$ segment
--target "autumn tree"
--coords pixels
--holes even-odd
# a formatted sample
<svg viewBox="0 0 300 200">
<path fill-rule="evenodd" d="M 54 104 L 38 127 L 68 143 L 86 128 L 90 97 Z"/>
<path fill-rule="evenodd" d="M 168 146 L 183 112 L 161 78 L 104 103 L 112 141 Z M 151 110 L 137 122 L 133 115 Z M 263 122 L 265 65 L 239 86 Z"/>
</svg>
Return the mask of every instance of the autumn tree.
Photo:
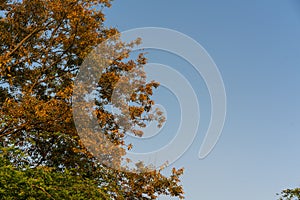
<svg viewBox="0 0 300 200">
<path fill-rule="evenodd" d="M 128 44 L 118 40 L 118 30 L 111 28 L 105 27 L 103 23 L 105 19 L 103 9 L 111 6 L 111 0 L 0 0 L 1 15 L 0 20 L 0 150 L 6 165 L 1 165 L 0 192 L 3 192 L 6 174 L 16 174 L 15 182 L 10 184 L 17 186 L 24 183 L 24 178 L 33 177 L 42 181 L 27 183 L 23 192 L 31 192 L 36 195 L 43 193 L 45 198 L 54 199 L 60 198 L 55 193 L 55 187 L 62 187 L 54 180 L 64 180 L 70 187 L 71 191 L 92 184 L 87 190 L 91 191 L 97 188 L 93 194 L 100 199 L 154 199 L 161 194 L 182 197 L 183 193 L 179 178 L 183 171 L 174 169 L 169 177 L 162 175 L 160 169 L 147 171 L 147 166 L 141 166 L 135 173 L 110 167 L 109 162 L 120 164 L 126 148 L 131 148 L 131 144 L 126 144 L 125 137 L 128 132 L 141 136 L 139 128 L 147 125 L 147 121 L 157 120 L 159 125 L 165 120 L 160 113 L 149 113 L 154 102 L 151 98 L 153 91 L 159 85 L 156 81 L 146 82 L 146 75 L 142 69 L 147 60 L 142 53 L 135 59 L 130 58 L 130 50 L 133 45 L 139 45 L 140 39 Z M 73 101 L 79 101 L 73 97 L 75 76 L 83 70 L 88 70 L 90 66 L 103 74 L 97 82 L 97 98 L 94 99 L 96 106 L 93 112 L 101 134 L 92 137 L 101 138 L 106 137 L 118 151 L 112 151 L 97 143 L 92 146 L 94 151 L 86 147 L 88 140 L 84 141 L 78 135 L 73 116 Z M 131 86 L 138 85 L 129 98 L 123 98 L 119 107 L 122 114 L 116 115 L 107 110 L 105 105 L 113 104 L 112 96 L 121 94 L 114 93 L 114 88 L 124 80 L 129 80 Z M 111 50 L 104 68 L 98 67 L 99 63 L 91 65 L 83 65 L 84 61 L 93 51 L 100 44 L 113 37 L 114 41 L 108 44 Z M 113 159 L 109 159 L 107 163 L 100 162 L 97 153 L 101 155 L 109 155 L 114 152 Z M 62 198 L 72 199 L 65 194 L 70 192 L 64 190 Z M 72 180 L 79 180 L 76 188 Z M 14 192 L 8 185 L 5 190 Z M 41 177 L 46 177 L 48 182 L 43 181 Z M 97 57 L 88 60 L 97 61 Z M 87 130 L 86 135 L 90 134 Z"/>
</svg>

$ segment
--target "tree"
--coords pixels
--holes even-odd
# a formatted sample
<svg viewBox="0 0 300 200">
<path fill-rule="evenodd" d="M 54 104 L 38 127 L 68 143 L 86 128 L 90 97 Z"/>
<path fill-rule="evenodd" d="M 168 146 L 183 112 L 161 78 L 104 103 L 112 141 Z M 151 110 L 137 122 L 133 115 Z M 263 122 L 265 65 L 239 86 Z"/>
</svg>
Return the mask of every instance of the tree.
<svg viewBox="0 0 300 200">
<path fill-rule="evenodd" d="M 62 180 L 70 186 L 70 190 L 74 191 L 76 187 L 82 188 L 93 183 L 86 191 L 96 190 L 92 195 L 100 195 L 99 199 L 103 198 L 103 191 L 109 199 L 153 199 L 161 194 L 182 197 L 183 192 L 179 178 L 184 169 L 173 169 L 170 177 L 162 176 L 161 170 L 145 171 L 141 173 L 134 173 L 109 167 L 99 161 L 95 155 L 87 149 L 78 134 L 75 126 L 72 111 L 72 95 L 74 87 L 74 81 L 84 60 L 97 45 L 118 34 L 117 30 L 113 28 L 108 28 L 103 25 L 105 19 L 103 8 L 111 6 L 111 0 L 0 0 L 0 7 L 2 14 L 0 21 L 0 115 L 0 153 L 4 155 L 7 165 L 1 167 L 1 185 L 11 173 L 17 176 L 10 184 L 19 186 L 23 182 L 25 177 L 34 177 L 41 181 L 39 185 L 31 186 L 35 184 L 29 181 L 27 185 L 19 190 L 32 195 L 42 194 L 56 199 L 54 188 L 58 187 L 56 180 Z M 126 133 L 131 132 L 137 135 L 143 135 L 138 127 L 145 127 L 147 121 L 157 120 L 159 125 L 165 121 L 160 112 L 149 113 L 154 102 L 151 98 L 153 91 L 159 84 L 154 81 L 148 83 L 142 69 L 147 60 L 142 53 L 135 60 L 130 58 L 130 48 L 134 45 L 138 45 L 140 40 L 127 44 L 117 41 L 110 44 L 113 50 L 109 65 L 103 69 L 101 79 L 97 80 L 98 90 L 97 106 L 93 112 L 97 118 L 97 122 L 103 133 L 119 150 L 112 161 L 117 163 L 121 160 L 126 148 L 131 148 L 131 144 L 126 144 L 124 138 Z M 132 78 L 139 83 L 139 87 L 135 89 L 130 98 L 125 98 L 120 107 L 127 105 L 128 115 L 114 115 L 104 106 L 112 103 L 113 90 L 123 77 Z M 103 153 L 109 154 L 110 149 L 100 148 L 97 144 L 93 147 Z M 130 116 L 122 126 L 118 121 L 123 116 Z M 42 177 L 46 177 L 53 182 L 51 187 Z M 14 195 L 12 187 L 8 185 L 6 189 Z M 148 166 L 142 166 L 136 171 L 140 172 Z M 134 78 L 130 75 L 132 71 L 136 71 Z M 77 186 L 72 180 L 79 181 Z M 37 188 L 34 192 L 32 187 Z"/>
<path fill-rule="evenodd" d="M 281 195 L 280 199 L 278 200 L 299 200 L 300 198 L 300 188 L 297 188 L 293 189 L 287 189 L 282 191 L 280 195 Z"/>
<path fill-rule="evenodd" d="M 66 171 L 63 173 L 59 173 L 52 169 L 47 167 L 40 167 L 33 169 L 28 168 L 24 170 L 19 170 L 12 166 L 8 159 L 4 158 L 4 154 L 1 154 L 0 161 L 0 193 L 1 199 L 77 199 L 110 199 L 106 193 L 105 188 L 101 188 L 97 187 L 97 183 L 93 180 L 87 179 L 83 179 L 78 176 L 72 175 L 72 172 Z"/>
</svg>

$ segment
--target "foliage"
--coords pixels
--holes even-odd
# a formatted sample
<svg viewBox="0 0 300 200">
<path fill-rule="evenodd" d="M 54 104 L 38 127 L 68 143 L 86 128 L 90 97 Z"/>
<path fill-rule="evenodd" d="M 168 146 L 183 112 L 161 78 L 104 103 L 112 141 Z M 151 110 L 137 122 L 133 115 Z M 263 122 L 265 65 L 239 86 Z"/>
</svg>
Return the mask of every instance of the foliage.
<svg viewBox="0 0 300 200">
<path fill-rule="evenodd" d="M 297 188 L 293 189 L 288 189 L 284 190 L 281 192 L 281 196 L 279 200 L 300 200 L 300 188 Z"/>
<path fill-rule="evenodd" d="M 141 173 L 132 173 L 114 169 L 99 163 L 94 154 L 87 149 L 78 134 L 74 122 L 72 111 L 72 96 L 74 85 L 74 80 L 79 71 L 79 67 L 95 47 L 118 33 L 117 29 L 104 27 L 103 23 L 105 19 L 103 8 L 112 6 L 110 0 L 0 0 L 0 8 L 3 14 L 0 19 L 0 144 L 5 148 L 14 147 L 14 151 L 8 151 L 5 155 L 5 162 L 10 161 L 5 165 L 1 165 L 1 192 L 11 197 L 15 195 L 22 195 L 34 198 L 35 195 L 43 195 L 48 198 L 60 199 L 56 195 L 65 195 L 66 199 L 71 198 L 81 199 L 86 195 L 93 195 L 103 197 L 104 193 L 111 199 L 154 199 L 161 194 L 182 197 L 183 193 L 179 178 L 183 171 L 173 169 L 171 177 L 163 176 L 160 170 Z M 101 69 L 103 74 L 98 82 L 98 92 L 97 107 L 94 112 L 103 134 L 120 149 L 131 148 L 131 144 L 125 144 L 124 137 L 129 131 L 141 137 L 142 133 L 137 127 L 145 127 L 147 121 L 156 120 L 160 126 L 164 119 L 160 112 L 149 113 L 154 102 L 151 98 L 154 88 L 159 87 L 156 81 L 146 82 L 146 77 L 142 69 L 147 60 L 142 53 L 134 60 L 129 58 L 130 48 L 141 41 L 138 40 L 126 45 L 120 41 L 112 45 L 113 49 L 111 61 L 105 69 Z M 118 122 L 122 116 L 115 116 L 109 111 L 105 109 L 105 105 L 112 104 L 113 90 L 123 77 L 133 79 L 132 83 L 138 82 L 140 87 L 135 90 L 130 98 L 124 99 L 120 108 L 130 108 L 121 110 L 128 113 L 129 118 L 124 119 L 126 123 L 122 125 Z M 96 147 L 104 153 L 110 154 L 111 149 Z M 116 163 L 121 162 L 123 150 L 117 158 Z M 129 75 L 136 70 L 133 77 Z M 61 187 L 60 193 L 56 188 Z"/>
<path fill-rule="evenodd" d="M 0 158 L 0 193 L 1 199 L 71 199 L 105 199 L 109 200 L 110 198 L 106 193 L 105 188 L 101 188 L 97 187 L 97 183 L 93 180 L 83 178 L 68 171 L 63 172 L 56 172 L 50 168 L 46 167 L 40 167 L 32 169 L 30 168 L 23 169 L 19 169 L 11 165 L 2 155 Z"/>
</svg>

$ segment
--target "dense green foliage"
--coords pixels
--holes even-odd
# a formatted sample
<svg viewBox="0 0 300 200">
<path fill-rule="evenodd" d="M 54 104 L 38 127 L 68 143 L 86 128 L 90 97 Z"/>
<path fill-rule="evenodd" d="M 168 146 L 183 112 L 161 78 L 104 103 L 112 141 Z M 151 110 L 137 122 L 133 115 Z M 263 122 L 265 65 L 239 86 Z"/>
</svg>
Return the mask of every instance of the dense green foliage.
<svg viewBox="0 0 300 200">
<path fill-rule="evenodd" d="M 1 199 L 16 199 L 20 200 L 25 199 L 31 200 L 38 199 L 72 199 L 76 200 L 83 199 L 81 200 L 90 199 L 110 199 L 105 190 L 98 187 L 95 181 L 84 178 L 68 171 L 63 172 L 56 172 L 50 168 L 46 167 L 31 168 L 27 168 L 19 169 L 11 165 L 8 160 L 5 159 L 1 153 L 0 160 L 0 195 Z"/>
</svg>

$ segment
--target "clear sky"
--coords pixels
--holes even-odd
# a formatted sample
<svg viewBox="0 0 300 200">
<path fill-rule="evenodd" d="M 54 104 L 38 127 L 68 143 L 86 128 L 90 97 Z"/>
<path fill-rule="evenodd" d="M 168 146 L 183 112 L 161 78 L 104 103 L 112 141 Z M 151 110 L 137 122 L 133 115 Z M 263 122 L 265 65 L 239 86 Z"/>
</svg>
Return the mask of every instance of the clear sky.
<svg viewBox="0 0 300 200">
<path fill-rule="evenodd" d="M 117 27 L 121 32 L 132 28 L 149 27 L 162 27 L 177 30 L 193 38 L 204 47 L 216 63 L 223 78 L 227 96 L 227 118 L 221 138 L 212 152 L 203 160 L 198 159 L 199 148 L 203 140 L 203 136 L 209 120 L 210 105 L 208 95 L 201 77 L 195 77 L 186 63 L 165 53 L 150 52 L 148 57 L 156 62 L 160 61 L 173 67 L 181 65 L 178 69 L 191 83 L 195 89 L 199 87 L 198 97 L 201 110 L 201 119 L 199 132 L 190 149 L 176 162 L 171 167 L 185 167 L 185 173 L 183 177 L 183 182 L 187 200 L 218 200 L 222 199 L 239 200 L 268 200 L 277 199 L 276 193 L 285 188 L 300 186 L 300 91 L 300 2 L 296 0 L 254 0 L 250 1 L 242 0 L 192 0 L 188 1 L 168 0 L 115 0 L 111 9 L 106 10 L 107 25 Z M 176 119 L 176 101 L 160 99 L 161 103 L 168 107 L 168 119 L 164 131 L 176 130 L 179 118 Z"/>
</svg>

